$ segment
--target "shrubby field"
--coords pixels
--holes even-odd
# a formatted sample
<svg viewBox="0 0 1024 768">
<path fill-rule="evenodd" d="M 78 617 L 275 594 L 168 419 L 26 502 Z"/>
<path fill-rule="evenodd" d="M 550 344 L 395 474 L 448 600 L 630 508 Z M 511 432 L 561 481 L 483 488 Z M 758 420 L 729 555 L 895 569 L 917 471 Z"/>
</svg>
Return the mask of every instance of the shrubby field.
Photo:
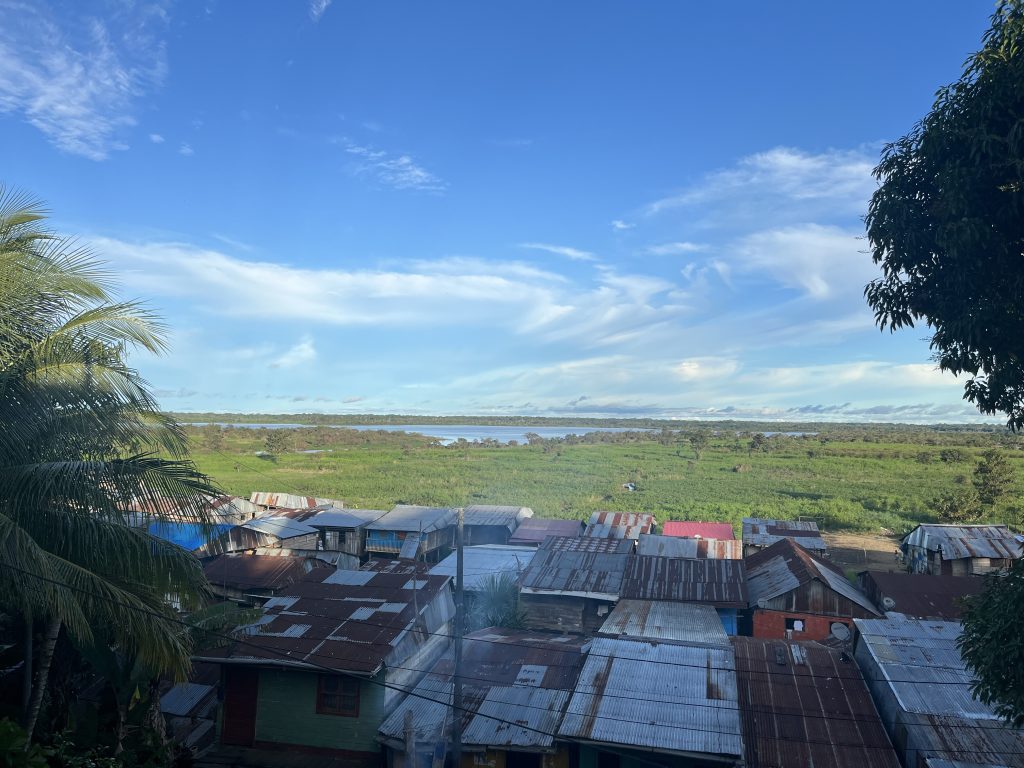
<svg viewBox="0 0 1024 768">
<path fill-rule="evenodd" d="M 978 511 L 979 521 L 1024 522 L 1024 440 L 1001 429 L 967 430 L 821 425 L 802 427 L 813 434 L 793 437 L 778 435 L 760 441 L 753 433 L 717 424 L 651 432 L 603 433 L 512 446 L 470 443 L 441 446 L 428 437 L 403 433 L 363 432 L 325 427 L 275 430 L 210 427 L 189 427 L 196 463 L 232 494 L 247 495 L 254 490 L 277 490 L 341 499 L 349 506 L 389 509 L 395 502 L 428 505 L 513 504 L 531 507 L 537 515 L 584 519 L 594 510 L 650 511 L 661 520 L 680 519 L 722 520 L 737 524 L 744 515 L 814 518 L 827 530 L 904 532 L 920 522 L 942 522 L 933 503 L 937 496 L 971 489 L 973 472 L 985 451 L 995 447 L 1006 457 L 1013 478 L 1005 496 Z M 688 437 L 701 431 L 709 438 L 699 460 Z M 630 482 L 637 486 L 633 493 L 622 488 Z"/>
</svg>

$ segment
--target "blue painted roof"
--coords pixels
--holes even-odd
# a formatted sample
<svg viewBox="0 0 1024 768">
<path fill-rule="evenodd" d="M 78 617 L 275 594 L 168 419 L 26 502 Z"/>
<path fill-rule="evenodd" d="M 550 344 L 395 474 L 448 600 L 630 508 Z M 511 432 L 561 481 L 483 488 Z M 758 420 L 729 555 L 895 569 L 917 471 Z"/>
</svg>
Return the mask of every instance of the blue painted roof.
<svg viewBox="0 0 1024 768">
<path fill-rule="evenodd" d="M 205 524 L 156 521 L 150 523 L 147 527 L 147 532 L 152 535 L 171 542 L 191 551 L 201 546 L 209 540 L 213 539 L 234 526 L 226 524 Z"/>
</svg>

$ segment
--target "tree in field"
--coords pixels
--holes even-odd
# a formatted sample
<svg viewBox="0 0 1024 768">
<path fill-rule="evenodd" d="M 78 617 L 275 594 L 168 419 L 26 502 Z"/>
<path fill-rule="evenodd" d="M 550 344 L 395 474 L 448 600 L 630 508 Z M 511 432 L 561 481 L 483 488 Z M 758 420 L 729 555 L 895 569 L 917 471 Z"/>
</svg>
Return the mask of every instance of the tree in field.
<svg viewBox="0 0 1024 768">
<path fill-rule="evenodd" d="M 23 698 L 25 726 L 30 738 L 38 717 L 55 644 L 63 630 L 79 643 L 95 642 L 94 627 L 102 627 L 117 646 L 161 670 L 183 672 L 188 662 L 189 646 L 180 633 L 172 631 L 174 614 L 164 597 L 174 593 L 186 604 L 206 588 L 200 564 L 187 551 L 129 526 L 124 512 L 141 504 L 162 510 L 169 498 L 187 519 L 206 523 L 207 496 L 217 492 L 186 458 L 186 439 L 180 427 L 160 413 L 143 380 L 125 361 L 131 348 L 157 353 L 164 349 L 161 325 L 138 304 L 115 302 L 109 295 L 107 278 L 92 255 L 46 229 L 41 206 L 27 198 L 0 191 L 0 609 L 24 619 L 26 670 Z M 43 645 L 33 649 L 35 629 L 42 628 Z"/>
<path fill-rule="evenodd" d="M 965 609 L 962 615 L 963 631 L 958 643 L 962 656 L 975 677 L 971 691 L 977 699 L 993 707 L 997 714 L 1016 727 L 1024 726 L 1024 635 L 1020 627 L 1020 610 L 1024 603 L 1024 560 L 1017 560 L 1009 572 L 986 575 L 983 593 L 967 599 Z"/>
<path fill-rule="evenodd" d="M 931 505 L 941 522 L 949 524 L 964 524 L 971 523 L 979 519 L 981 513 L 980 500 L 977 492 L 971 486 L 966 486 L 944 493 L 932 500 Z"/>
<path fill-rule="evenodd" d="M 755 433 L 748 445 L 748 455 L 749 455 L 756 451 L 768 451 L 770 447 L 769 439 L 762 433 Z"/>
<path fill-rule="evenodd" d="M 288 437 L 282 430 L 274 429 L 269 429 L 265 441 L 265 448 L 266 452 L 276 456 L 285 453 L 288 449 Z"/>
<path fill-rule="evenodd" d="M 1000 0 L 980 50 L 967 61 L 961 79 L 939 91 L 932 109 L 906 136 L 886 147 L 874 174 L 881 183 L 871 199 L 866 219 L 867 235 L 874 261 L 882 266 L 882 276 L 866 286 L 865 295 L 880 328 L 894 330 L 924 322 L 932 329 L 931 346 L 940 370 L 967 375 L 964 397 L 986 414 L 1004 413 L 1012 429 L 1024 428 L 1024 0 Z"/>
<path fill-rule="evenodd" d="M 977 492 L 981 504 L 991 506 L 1008 493 L 1013 483 L 1013 470 L 1004 453 L 994 448 L 988 450 L 983 454 L 982 459 L 973 472 L 973 484 Z"/>
<path fill-rule="evenodd" d="M 689 441 L 694 453 L 695 459 L 699 461 L 703 453 L 706 449 L 709 443 L 709 438 L 706 432 L 702 431 L 693 432 L 689 437 Z"/>
</svg>

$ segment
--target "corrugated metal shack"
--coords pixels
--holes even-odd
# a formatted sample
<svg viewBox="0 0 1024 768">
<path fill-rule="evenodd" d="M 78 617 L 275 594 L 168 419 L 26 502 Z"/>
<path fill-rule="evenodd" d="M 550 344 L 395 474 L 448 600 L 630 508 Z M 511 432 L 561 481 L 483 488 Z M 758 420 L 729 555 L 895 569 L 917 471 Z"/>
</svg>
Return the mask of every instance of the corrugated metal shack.
<svg viewBox="0 0 1024 768">
<path fill-rule="evenodd" d="M 691 521 L 674 521 L 666 521 L 662 528 L 662 533 L 666 536 L 726 540 L 731 540 L 735 539 L 733 527 L 731 523 L 717 522 Z"/>
<path fill-rule="evenodd" d="M 726 647 L 705 647 L 604 638 L 595 638 L 559 730 L 560 737 L 580 742 L 579 768 L 597 768 L 610 762 L 625 768 L 648 764 L 651 760 L 670 767 L 704 765 L 705 761 L 734 766 L 742 765 L 742 747 L 733 649 Z"/>
<path fill-rule="evenodd" d="M 245 641 L 230 646 L 223 654 L 198 659 L 223 665 L 223 693 L 222 744 L 245 748 L 257 744 L 261 751 L 306 749 L 349 760 L 351 765 L 378 766 L 381 758 L 376 730 L 400 699 L 395 689 L 412 687 L 449 645 L 454 607 L 447 577 L 427 574 L 425 565 L 409 561 L 372 561 L 356 572 L 317 568 L 267 602 Z M 245 756 L 231 758 L 245 765 Z M 324 672 L 323 666 L 336 671 L 337 675 Z"/>
<path fill-rule="evenodd" d="M 622 582 L 621 597 L 628 599 L 675 601 L 707 604 L 715 608 L 728 634 L 735 635 L 738 629 L 738 610 L 746 608 L 748 602 L 745 570 L 743 560 L 689 559 L 643 556 L 638 556 L 630 560 Z"/>
<path fill-rule="evenodd" d="M 780 520 L 759 518 L 742 518 L 742 539 L 744 546 L 744 554 L 748 556 L 777 542 L 782 539 L 794 539 L 804 548 L 811 551 L 822 552 L 828 548 L 821 536 L 816 522 L 806 521 Z"/>
<path fill-rule="evenodd" d="M 475 592 L 484 589 L 491 576 L 506 573 L 518 583 L 522 574 L 529 565 L 537 551 L 535 547 L 500 545 L 490 544 L 464 547 L 464 587 L 467 592 Z M 453 553 L 430 569 L 430 573 L 437 575 L 445 575 L 455 579 L 457 562 L 457 554 Z"/>
<path fill-rule="evenodd" d="M 928 524 L 918 526 L 904 538 L 901 547 L 906 557 L 909 568 L 914 572 L 956 576 L 979 575 L 1006 568 L 1022 555 L 1021 541 L 1003 525 L 938 525 Z"/>
<path fill-rule="evenodd" d="M 288 493 L 262 492 L 252 492 L 249 500 L 264 511 L 274 511 L 280 509 L 306 509 L 321 506 L 330 506 L 338 508 L 344 508 L 344 502 L 335 499 L 319 498 Z"/>
<path fill-rule="evenodd" d="M 656 556 L 695 559 L 730 559 L 741 560 L 743 556 L 743 546 L 741 541 L 731 539 L 719 540 L 708 538 L 683 538 L 667 535 L 641 535 L 638 540 L 637 553 L 642 556 Z"/>
<path fill-rule="evenodd" d="M 750 635 L 762 638 L 787 638 L 805 640 L 821 640 L 829 637 L 836 623 L 852 628 L 852 618 L 868 618 L 880 615 L 869 598 L 848 581 L 840 569 L 813 556 L 792 540 L 783 539 L 746 559 L 747 580 L 750 600 Z"/>
<path fill-rule="evenodd" d="M 522 522 L 532 517 L 534 512 L 529 508 L 518 506 L 480 505 L 472 505 L 464 508 L 464 545 L 507 544 L 511 536 Z"/>
<path fill-rule="evenodd" d="M 511 536 L 508 543 L 514 545 L 528 545 L 539 546 L 548 536 L 571 537 L 581 536 L 584 526 L 583 521 L 559 519 L 545 519 L 533 517 L 525 519 Z"/>
<path fill-rule="evenodd" d="M 578 633 L 593 633 L 599 628 L 618 598 L 627 564 L 633 556 L 630 551 L 633 545 L 629 540 L 548 537 L 539 548 L 521 580 L 521 605 L 527 616 L 527 625 L 533 628 Z"/>
<path fill-rule="evenodd" d="M 245 605 L 261 605 L 268 599 L 277 594 L 315 568 L 330 566 L 316 558 L 288 557 L 278 557 L 250 554 L 224 554 L 207 561 L 203 567 L 204 573 L 215 595 Z"/>
<path fill-rule="evenodd" d="M 732 639 L 734 645 L 746 768 L 807 768 L 811 766 L 833 768 L 899 768 L 900 764 L 859 669 L 852 659 L 841 651 L 815 643 L 736 637 Z"/>
<path fill-rule="evenodd" d="M 373 557 L 393 557 L 402 552 L 406 537 L 418 535 L 419 539 L 412 553 L 403 553 L 403 557 L 422 557 L 429 562 L 435 562 L 445 556 L 453 545 L 454 527 L 456 520 L 456 511 L 450 508 L 429 507 L 409 505 L 397 505 L 383 516 L 366 526 L 366 552 Z"/>
<path fill-rule="evenodd" d="M 935 618 L 951 620 L 959 620 L 962 610 L 961 599 L 981 593 L 985 581 L 969 576 L 946 576 L 915 573 L 865 571 L 858 574 L 858 583 L 862 590 L 881 612 L 894 611 L 913 618 Z"/>
<path fill-rule="evenodd" d="M 599 631 L 601 635 L 630 640 L 646 640 L 656 642 L 671 642 L 691 645 L 729 647 L 729 638 L 715 609 L 711 606 L 692 603 L 620 599 Z"/>
<path fill-rule="evenodd" d="M 972 697 L 970 686 L 972 677 L 955 646 L 961 631 L 959 622 L 911 619 L 892 612 L 884 619 L 857 619 L 854 655 L 863 673 L 885 726 L 904 766 L 935 765 L 931 760 L 951 760 L 970 765 L 1024 766 L 1024 730 L 1005 726 L 990 708 Z"/>
<path fill-rule="evenodd" d="M 286 548 L 300 550 L 318 550 L 319 532 L 315 528 L 298 519 L 305 510 L 280 510 L 273 513 L 265 514 L 223 532 L 218 536 L 193 550 L 194 554 L 201 559 L 227 553 L 249 551 L 259 548 Z"/>
<path fill-rule="evenodd" d="M 343 552 L 359 559 L 365 559 L 366 526 L 388 513 L 384 510 L 349 508 L 339 508 L 331 506 L 323 506 L 310 510 L 298 519 L 317 530 L 319 534 L 319 548 L 328 551 Z"/>
<path fill-rule="evenodd" d="M 464 766 L 492 766 L 500 768 L 530 763 L 529 755 L 544 755 L 545 768 L 570 768 L 570 748 L 554 738 L 583 663 L 583 638 L 492 627 L 468 634 L 464 639 L 462 665 L 464 705 L 463 724 Z M 391 768 L 405 768 L 413 764 L 428 765 L 436 744 L 447 737 L 451 721 L 453 658 L 451 651 L 441 658 L 413 691 L 380 726 L 380 739 L 390 751 Z M 411 762 L 407 754 L 407 739 L 412 742 L 419 759 Z M 407 713 L 412 715 L 412 734 L 405 733 Z"/>
<path fill-rule="evenodd" d="M 592 513 L 583 535 L 587 537 L 623 539 L 630 539 L 635 540 L 642 534 L 656 533 L 657 522 L 653 514 L 645 513 L 625 513 L 604 511 Z"/>
</svg>

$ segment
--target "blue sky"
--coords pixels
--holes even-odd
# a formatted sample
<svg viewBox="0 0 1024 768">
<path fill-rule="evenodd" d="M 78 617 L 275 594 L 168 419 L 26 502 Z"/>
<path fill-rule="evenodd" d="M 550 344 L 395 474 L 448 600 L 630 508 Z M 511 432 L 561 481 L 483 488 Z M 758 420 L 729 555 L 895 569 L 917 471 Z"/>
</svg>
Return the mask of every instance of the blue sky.
<svg viewBox="0 0 1024 768">
<path fill-rule="evenodd" d="M 884 335 L 874 328 L 861 291 L 877 271 L 865 253 L 862 220 L 879 151 L 927 112 L 936 88 L 957 78 L 963 61 L 978 45 L 993 5 L 987 0 L 916 0 L 848 3 L 404 2 L 27 2 L 0 0 L 0 181 L 46 199 L 58 227 L 90 244 L 120 277 L 123 296 L 143 299 L 171 325 L 171 354 L 133 359 L 168 409 L 182 411 L 587 415 L 908 421 L 978 421 L 956 380 L 933 369 L 924 328 Z"/>
</svg>

